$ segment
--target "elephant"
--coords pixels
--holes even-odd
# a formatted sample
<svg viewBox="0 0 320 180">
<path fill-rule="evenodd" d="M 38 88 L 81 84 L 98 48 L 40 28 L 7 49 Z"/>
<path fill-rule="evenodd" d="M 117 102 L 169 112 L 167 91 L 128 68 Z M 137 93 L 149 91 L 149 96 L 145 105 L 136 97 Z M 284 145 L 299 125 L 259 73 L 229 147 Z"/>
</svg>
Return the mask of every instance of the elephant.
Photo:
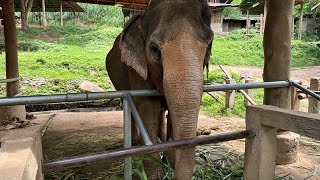
<svg viewBox="0 0 320 180">
<path fill-rule="evenodd" d="M 211 17 L 211 12 L 206 0 L 152 0 L 145 11 L 130 18 L 121 33 L 116 39 L 112 48 L 106 58 L 106 66 L 108 74 L 115 88 L 120 90 L 156 89 L 164 95 L 161 97 L 134 97 L 133 100 L 149 135 L 153 143 L 158 143 L 159 129 L 163 126 L 165 110 L 168 110 L 170 120 L 172 124 L 172 136 L 173 140 L 181 140 L 196 137 L 198 117 L 204 82 L 204 68 L 210 59 L 213 37 L 213 33 L 210 27 Z M 195 147 L 180 149 L 174 151 L 174 173 L 173 178 L 179 180 L 184 180 L 191 179 L 195 162 Z M 146 171 L 150 179 L 156 179 L 160 171 L 158 165 L 154 162 L 144 162 Z M 137 130 L 133 128 L 134 138 L 138 134 Z M 156 153 L 154 156 L 159 157 Z"/>
</svg>

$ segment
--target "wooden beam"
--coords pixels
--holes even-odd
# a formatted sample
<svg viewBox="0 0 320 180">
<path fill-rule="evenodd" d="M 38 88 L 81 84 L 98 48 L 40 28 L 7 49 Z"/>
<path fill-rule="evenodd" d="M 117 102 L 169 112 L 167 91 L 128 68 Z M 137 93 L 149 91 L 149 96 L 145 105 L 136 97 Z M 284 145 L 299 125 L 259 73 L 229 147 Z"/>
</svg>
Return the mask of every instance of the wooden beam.
<svg viewBox="0 0 320 180">
<path fill-rule="evenodd" d="M 302 38 L 302 28 L 303 14 L 303 4 L 305 3 L 301 2 L 300 7 L 299 14 L 300 12 L 299 19 L 299 25 L 298 29 L 299 27 L 298 32 L 298 39 L 301 40 Z"/>
<path fill-rule="evenodd" d="M 320 139 L 320 116 L 317 114 L 308 113 L 304 112 L 293 111 L 285 109 L 275 107 L 271 106 L 257 106 L 255 107 L 259 107 L 262 115 L 262 121 L 261 119 L 262 124 L 269 126 L 272 126 L 278 128 L 283 129 L 297 133 L 301 135 L 306 136 L 312 138 Z"/>
<path fill-rule="evenodd" d="M 18 64 L 18 55 L 16 29 L 15 13 L 14 4 L 14 0 L 8 0 L 4 1 L 4 0 L 2 2 L 2 8 L 4 27 L 5 46 L 6 62 L 6 78 L 15 78 L 19 77 Z M 9 97 L 14 96 L 19 93 L 19 81 L 17 81 L 13 82 L 7 83 L 7 96 Z"/>
<path fill-rule="evenodd" d="M 257 180 L 255 179 L 264 180 L 275 179 L 275 164 L 277 144 L 276 137 L 276 133 L 278 128 L 287 130 L 306 136 L 313 138 L 320 139 L 320 116 L 315 114 L 308 113 L 288 110 L 271 106 L 260 105 L 258 106 L 251 106 L 247 107 L 246 122 L 246 129 L 254 130 L 256 135 L 254 138 L 247 138 L 245 148 L 245 160 L 244 179 L 249 180 Z"/>
</svg>

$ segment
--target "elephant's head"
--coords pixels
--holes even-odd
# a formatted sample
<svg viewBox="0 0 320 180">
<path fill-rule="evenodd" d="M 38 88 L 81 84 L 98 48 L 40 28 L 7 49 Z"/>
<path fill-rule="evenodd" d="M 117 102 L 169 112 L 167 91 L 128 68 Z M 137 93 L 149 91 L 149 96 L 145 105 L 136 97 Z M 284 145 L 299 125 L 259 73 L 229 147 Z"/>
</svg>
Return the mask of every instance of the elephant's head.
<svg viewBox="0 0 320 180">
<path fill-rule="evenodd" d="M 147 10 L 143 13 L 132 18 L 127 24 L 120 40 L 120 45 L 122 61 L 134 69 L 141 77 L 154 85 L 159 91 L 164 93 L 171 117 L 173 128 L 173 135 L 175 140 L 194 137 L 196 135 L 197 121 L 203 88 L 203 67 L 208 61 L 210 56 L 213 33 L 210 28 L 210 19 L 211 15 L 206 0 L 152 0 Z M 191 177 L 194 164 L 194 148 L 175 151 L 176 155 L 175 178 L 182 179 L 190 179 Z"/>
</svg>

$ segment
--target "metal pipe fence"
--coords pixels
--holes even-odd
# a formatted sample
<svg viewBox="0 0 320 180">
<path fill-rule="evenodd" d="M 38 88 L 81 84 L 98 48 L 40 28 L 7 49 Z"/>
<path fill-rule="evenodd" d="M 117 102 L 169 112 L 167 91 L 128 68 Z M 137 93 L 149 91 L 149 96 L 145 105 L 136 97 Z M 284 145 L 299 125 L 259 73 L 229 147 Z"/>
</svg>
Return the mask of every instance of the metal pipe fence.
<svg viewBox="0 0 320 180">
<path fill-rule="evenodd" d="M 320 95 L 317 94 L 317 93 L 306 88 L 297 83 L 298 82 L 291 81 L 291 84 L 294 86 L 307 94 L 308 94 L 313 97 L 317 99 L 319 102 L 320 100 Z"/>
<path fill-rule="evenodd" d="M 106 99 L 121 98 L 123 99 L 124 121 L 124 133 L 125 149 L 117 151 L 98 153 L 100 154 L 89 155 L 57 161 L 43 163 L 43 168 L 46 172 L 51 170 L 74 167 L 85 165 L 94 162 L 108 159 L 121 158 L 125 158 L 125 179 L 130 180 L 132 175 L 132 168 L 130 156 L 135 155 L 147 154 L 180 148 L 219 142 L 255 136 L 253 130 L 249 130 L 238 132 L 226 133 L 217 135 L 198 137 L 186 140 L 176 141 L 153 145 L 144 126 L 141 118 L 132 100 L 132 96 L 163 96 L 156 90 L 146 89 L 142 90 L 120 91 L 84 93 L 49 95 L 19 97 L 0 98 L 0 106 L 24 105 L 29 104 L 55 103 L 64 102 L 84 101 Z M 293 85 L 310 95 L 318 99 L 320 99 L 319 95 L 299 85 L 299 81 L 276 81 L 274 82 L 258 82 L 242 84 L 232 84 L 210 85 L 203 86 L 204 92 L 217 91 L 238 90 L 243 89 L 266 88 L 286 88 Z M 131 113 L 134 118 L 146 146 L 131 148 Z"/>
<path fill-rule="evenodd" d="M 0 79 L 0 83 L 8 83 L 18 81 L 19 81 L 23 78 L 20 76 L 19 77 L 13 78 L 4 79 Z"/>
<path fill-rule="evenodd" d="M 244 130 L 246 131 L 233 132 L 204 136 L 199 136 L 194 138 L 182 140 L 174 141 L 158 144 L 148 146 L 144 146 L 129 148 L 122 149 L 117 151 L 107 152 L 92 155 L 82 156 L 77 157 L 73 158 L 50 162 L 45 162 L 42 167 L 45 172 L 61 169 L 81 166 L 100 161 L 105 160 L 111 160 L 119 158 L 126 158 L 128 157 L 142 155 L 167 151 L 176 149 L 181 148 L 193 147 L 198 145 L 202 145 L 210 143 L 215 143 L 233 140 L 245 138 L 250 137 L 256 136 L 253 130 Z"/>
<path fill-rule="evenodd" d="M 56 103 L 63 102 L 85 101 L 92 100 L 110 99 L 117 98 L 124 98 L 128 95 L 133 97 L 138 96 L 159 96 L 163 95 L 156 90 L 147 89 L 142 90 L 119 91 L 99 92 L 87 92 L 83 93 L 61 94 L 50 95 L 30 96 L 20 96 L 12 97 L 0 98 L 0 106 L 22 105 L 31 104 Z M 243 89 L 266 88 L 283 88 L 288 87 L 291 85 L 290 81 L 276 81 L 274 82 L 258 82 L 242 84 L 232 84 L 210 85 L 205 85 L 203 89 L 205 93 L 206 92 L 215 91 L 238 90 Z M 298 82 L 297 80 L 292 82 Z"/>
</svg>

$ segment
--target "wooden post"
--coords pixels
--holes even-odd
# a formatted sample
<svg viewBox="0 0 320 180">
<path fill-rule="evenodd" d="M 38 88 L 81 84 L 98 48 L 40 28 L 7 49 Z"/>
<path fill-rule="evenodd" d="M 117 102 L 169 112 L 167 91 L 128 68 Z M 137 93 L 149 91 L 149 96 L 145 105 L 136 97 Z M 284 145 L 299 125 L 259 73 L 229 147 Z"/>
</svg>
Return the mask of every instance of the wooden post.
<svg viewBox="0 0 320 180">
<path fill-rule="evenodd" d="M 249 10 L 247 10 L 247 14 L 246 25 L 246 31 L 247 29 L 246 36 L 246 40 L 250 39 L 250 26 L 251 24 L 249 14 Z"/>
<path fill-rule="evenodd" d="M 298 94 L 300 94 L 296 91 L 298 90 L 296 87 L 292 86 L 290 87 L 291 91 L 291 110 L 298 111 L 300 110 L 300 99 L 298 98 Z"/>
<path fill-rule="evenodd" d="M 265 31 L 264 38 L 264 54 L 265 58 L 264 69 L 263 77 L 265 82 L 272 81 L 286 80 L 290 79 L 290 69 L 291 47 L 291 39 L 290 35 L 291 31 L 292 14 L 293 10 L 294 0 L 269 0 L 268 15 L 266 21 Z M 265 89 L 264 104 L 276 106 L 282 108 L 290 109 L 290 88 L 273 88 L 271 89 Z"/>
<path fill-rule="evenodd" d="M 16 31 L 15 11 L 14 6 L 14 0 L 2 0 L 2 8 L 4 28 L 5 45 L 6 63 L 6 78 L 14 78 L 19 77 L 18 64 L 17 40 Z M 10 120 L 13 117 L 17 117 L 25 120 L 26 115 L 25 110 L 25 106 L 2 106 L 0 109 L 0 126 L 2 121 Z M 16 81 L 7 83 L 7 96 L 10 97 L 14 96 L 19 93 L 19 81 Z"/>
<path fill-rule="evenodd" d="M 245 90 L 244 90 L 249 97 L 252 98 L 254 97 L 254 90 L 252 89 L 247 89 Z M 250 105 L 252 104 L 248 102 L 247 98 L 244 98 L 244 103 L 246 107 L 249 105 Z M 247 79 L 246 78 L 245 83 L 251 83 L 255 81 L 251 79 Z"/>
<path fill-rule="evenodd" d="M 47 27 L 46 16 L 45 4 L 45 0 L 42 0 L 42 27 L 45 28 Z"/>
<path fill-rule="evenodd" d="M 265 57 L 264 67 L 263 78 L 265 82 L 271 81 L 288 80 L 290 79 L 290 71 L 291 49 L 291 27 L 293 10 L 294 4 L 294 0 L 268 0 L 268 10 L 265 25 L 264 38 L 263 42 L 264 48 L 264 59 Z M 290 88 L 273 88 L 269 89 L 265 89 L 264 98 L 264 104 L 278 107 L 288 109 L 290 109 Z M 288 164 L 293 163 L 296 158 L 297 154 L 293 153 L 289 153 L 288 151 L 284 152 L 282 150 L 292 149 L 292 152 L 298 152 L 293 148 L 298 148 L 298 143 L 296 143 L 296 146 L 287 147 L 290 143 L 285 144 L 281 143 L 281 148 L 278 148 L 277 157 L 277 164 Z M 281 139 L 278 135 L 278 141 L 285 142 Z"/>
<path fill-rule="evenodd" d="M 244 179 L 249 180 L 268 180 L 275 179 L 275 171 L 276 145 L 276 136 L 277 132 L 276 128 L 270 126 L 266 126 L 262 124 L 261 110 L 255 106 L 248 106 L 246 113 L 246 129 L 253 129 L 257 135 L 253 138 L 247 138 L 245 145 L 245 160 Z"/>
<path fill-rule="evenodd" d="M 301 2 L 300 7 L 299 14 L 300 12 L 299 19 L 299 24 L 298 35 L 298 39 L 301 40 L 302 38 L 302 27 L 303 13 L 303 2 Z"/>
<path fill-rule="evenodd" d="M 19 77 L 18 64 L 17 42 L 16 29 L 15 13 L 14 6 L 14 0 L 7 0 L 2 2 L 3 17 L 4 25 L 5 49 L 6 59 L 6 78 L 14 78 Z M 17 81 L 13 82 L 7 83 L 7 97 L 14 96 L 19 93 L 19 81 Z"/>
<path fill-rule="evenodd" d="M 308 112 L 311 113 L 319 113 L 320 111 L 320 102 L 316 100 L 317 99 L 311 97 L 310 99 L 309 97 L 309 101 Z M 320 89 L 320 77 L 314 77 L 310 79 L 310 90 L 319 91 Z"/>
<path fill-rule="evenodd" d="M 235 100 L 235 91 L 233 90 L 229 91 L 226 91 L 226 108 L 229 109 L 230 109 L 234 108 Z M 226 82 L 228 84 L 234 84 L 236 83 L 234 79 L 227 79 Z"/>
<path fill-rule="evenodd" d="M 60 25 L 63 26 L 63 0 L 60 0 Z"/>
</svg>

